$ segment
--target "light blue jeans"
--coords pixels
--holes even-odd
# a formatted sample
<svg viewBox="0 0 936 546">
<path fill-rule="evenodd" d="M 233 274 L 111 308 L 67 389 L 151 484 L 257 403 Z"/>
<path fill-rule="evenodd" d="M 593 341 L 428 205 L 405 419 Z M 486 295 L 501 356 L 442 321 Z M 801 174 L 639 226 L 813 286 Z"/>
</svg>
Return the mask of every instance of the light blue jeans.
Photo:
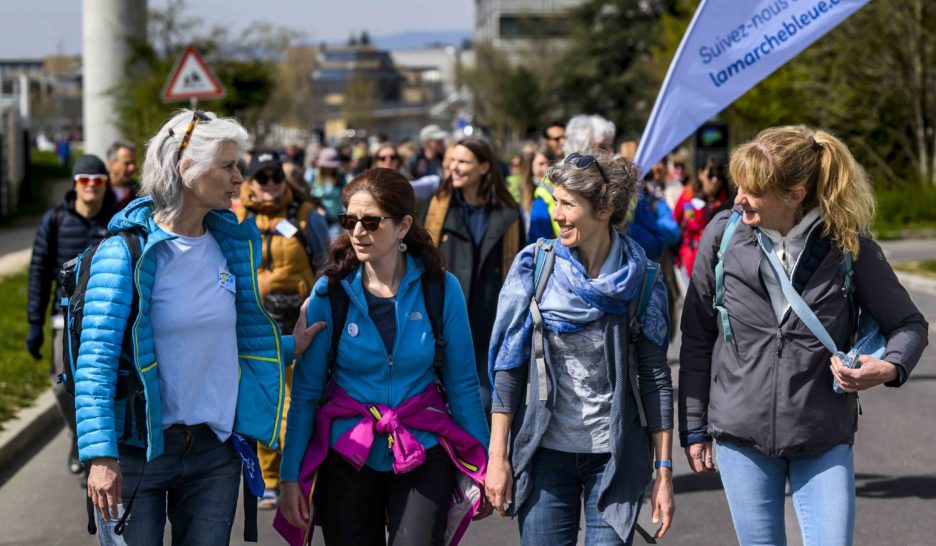
<svg viewBox="0 0 936 546">
<path fill-rule="evenodd" d="M 770 457 L 752 448 L 721 441 L 717 446 L 717 462 L 740 546 L 764 545 L 781 546 L 786 544 L 784 520 L 785 487 L 788 480 L 793 494 L 793 502 L 799 522 L 805 546 L 850 546 L 853 541 L 855 514 L 855 484 L 852 446 L 843 443 L 819 455 L 807 454 L 785 457 Z"/>
</svg>

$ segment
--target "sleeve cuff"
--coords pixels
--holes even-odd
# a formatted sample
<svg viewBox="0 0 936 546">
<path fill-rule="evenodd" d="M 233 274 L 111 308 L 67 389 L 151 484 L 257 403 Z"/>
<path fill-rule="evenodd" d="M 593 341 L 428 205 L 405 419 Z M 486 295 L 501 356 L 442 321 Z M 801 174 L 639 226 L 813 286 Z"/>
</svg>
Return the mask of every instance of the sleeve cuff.
<svg viewBox="0 0 936 546">
<path fill-rule="evenodd" d="M 295 347 L 295 341 L 293 335 L 286 335 L 281 337 L 281 344 L 283 355 L 283 363 L 284 367 L 290 365 L 294 359 Z"/>
<path fill-rule="evenodd" d="M 890 387 L 899 387 L 903 385 L 906 381 L 908 375 L 905 367 L 901 364 L 895 363 L 898 373 L 898 377 L 894 380 L 885 383 L 885 386 Z"/>
<path fill-rule="evenodd" d="M 685 431 L 680 431 L 680 445 L 684 448 L 694 444 L 713 441 L 712 437 L 708 434 L 706 425 L 704 425 Z"/>
</svg>

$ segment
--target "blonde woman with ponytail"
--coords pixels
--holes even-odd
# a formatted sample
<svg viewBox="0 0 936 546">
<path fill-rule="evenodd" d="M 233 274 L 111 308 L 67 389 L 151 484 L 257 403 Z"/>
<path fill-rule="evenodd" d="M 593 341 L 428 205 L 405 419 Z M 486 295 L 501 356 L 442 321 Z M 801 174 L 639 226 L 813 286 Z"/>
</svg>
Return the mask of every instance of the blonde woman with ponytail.
<svg viewBox="0 0 936 546">
<path fill-rule="evenodd" d="M 729 172 L 739 187 L 734 209 L 713 217 L 701 242 L 683 312 L 679 402 L 680 439 L 694 472 L 714 472 L 713 440 L 718 443 L 718 465 L 740 544 L 785 544 L 784 503 L 786 484 L 790 484 L 805 546 L 852 544 L 855 515 L 853 445 L 858 423 L 858 392 L 882 384 L 897 388 L 905 382 L 927 345 L 927 324 L 868 232 L 875 210 L 874 195 L 864 171 L 841 141 L 827 132 L 800 127 L 769 128 L 733 152 Z M 881 359 L 860 356 L 858 368 L 849 368 L 830 353 L 792 310 L 779 284 L 782 273 L 829 333 L 839 350 L 847 351 L 854 342 L 859 308 L 875 319 L 888 343 Z M 771 247 L 784 271 L 773 272 L 766 254 Z M 832 390 L 833 379 L 845 389 L 842 395 Z M 733 235 L 724 235 L 731 224 L 735 226 Z M 850 270 L 853 283 L 845 283 Z"/>
</svg>

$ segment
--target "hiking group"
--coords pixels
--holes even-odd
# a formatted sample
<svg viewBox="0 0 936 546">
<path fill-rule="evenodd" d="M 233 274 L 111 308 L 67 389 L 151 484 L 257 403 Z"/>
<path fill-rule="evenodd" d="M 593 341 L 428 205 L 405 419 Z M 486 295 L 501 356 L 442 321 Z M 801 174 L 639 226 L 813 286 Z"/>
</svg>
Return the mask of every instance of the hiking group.
<svg viewBox="0 0 936 546">
<path fill-rule="evenodd" d="M 52 300 L 54 390 L 75 441 L 67 463 L 87 488 L 89 523 L 102 544 L 160 545 L 168 519 L 173 544 L 228 545 L 239 496 L 245 500 L 245 540 L 257 541 L 256 508 L 277 508 L 274 527 L 290 545 L 306 544 L 318 525 L 328 545 L 456 545 L 473 522 L 496 513 L 516 518 L 521 545 L 576 544 L 583 514 L 585 544 L 614 545 L 676 533 L 671 454 L 674 426 L 693 472 L 719 472 L 740 544 L 785 544 L 784 493 L 790 484 L 805 545 L 852 544 L 855 515 L 853 452 L 860 390 L 905 383 L 927 344 L 927 325 L 868 232 L 875 205 L 868 180 L 843 143 L 827 132 L 800 127 L 769 128 L 733 152 L 729 164 L 710 157 L 689 177 L 683 160 L 658 164 L 644 177 L 626 153 L 614 154 L 615 125 L 597 115 L 547 125 L 540 143 L 530 143 L 509 168 L 484 138 L 454 138 L 435 124 L 422 128 L 418 144 L 377 139 L 246 151 L 250 136 L 235 119 L 181 109 L 147 143 L 139 184 L 134 184 L 135 147 L 118 142 L 105 162 L 89 154 L 74 161 L 72 191 L 42 218 L 30 269 L 28 350 L 39 359 L 47 310 Z M 667 358 L 672 317 L 682 310 L 678 397 Z M 636 523 L 645 500 L 658 528 L 647 532 Z"/>
</svg>

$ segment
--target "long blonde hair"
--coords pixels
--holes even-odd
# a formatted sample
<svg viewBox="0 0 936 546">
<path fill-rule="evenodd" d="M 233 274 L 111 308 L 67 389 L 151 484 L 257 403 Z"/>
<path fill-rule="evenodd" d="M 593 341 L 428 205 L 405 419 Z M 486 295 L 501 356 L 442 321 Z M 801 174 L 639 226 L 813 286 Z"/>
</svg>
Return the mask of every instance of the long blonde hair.
<svg viewBox="0 0 936 546">
<path fill-rule="evenodd" d="M 864 169 L 857 163 L 845 144 L 828 132 L 812 130 L 803 126 L 788 126 L 765 129 L 751 141 L 741 146 L 733 153 L 730 163 L 730 173 L 733 180 L 748 193 L 758 196 L 774 191 L 786 196 L 801 188 L 805 190 L 801 213 L 818 206 L 824 223 L 823 235 L 830 236 L 841 251 L 851 253 L 854 258 L 858 257 L 860 236 L 867 234 L 875 213 L 875 197 Z"/>
</svg>

